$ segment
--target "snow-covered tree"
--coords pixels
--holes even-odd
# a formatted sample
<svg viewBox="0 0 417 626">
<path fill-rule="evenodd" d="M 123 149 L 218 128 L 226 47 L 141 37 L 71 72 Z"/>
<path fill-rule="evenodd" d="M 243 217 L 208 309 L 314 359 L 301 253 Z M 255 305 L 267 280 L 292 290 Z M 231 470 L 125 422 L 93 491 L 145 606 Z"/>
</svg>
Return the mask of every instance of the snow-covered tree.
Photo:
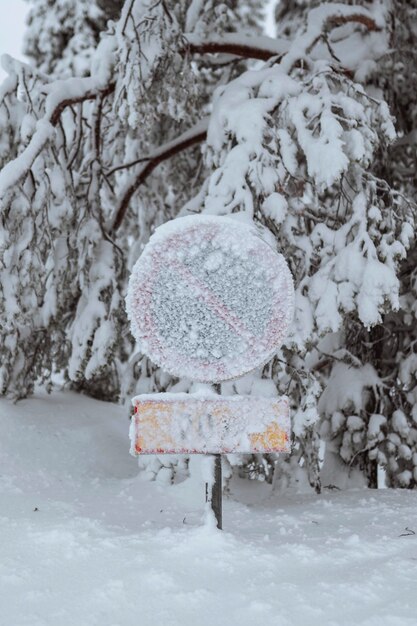
<svg viewBox="0 0 417 626">
<path fill-rule="evenodd" d="M 386 469 L 387 485 L 415 487 L 417 477 L 415 452 L 417 440 L 415 412 L 415 362 L 413 357 L 415 306 L 414 276 L 416 263 L 415 249 L 411 247 L 397 274 L 400 284 L 400 305 L 398 310 L 383 313 L 380 322 L 369 328 L 358 320 L 347 319 L 344 323 L 344 332 L 330 339 L 332 362 L 330 378 L 325 381 L 326 389 L 320 401 L 320 406 L 323 419 L 321 435 L 328 439 L 326 461 L 322 475 L 324 482 L 334 482 L 337 466 L 341 471 L 340 484 L 345 484 L 355 468 L 361 470 L 367 483 L 376 487 L 378 464 Z M 392 207 L 390 194 L 415 198 L 415 166 L 413 146 L 416 110 L 415 103 L 415 73 L 408 71 L 407 57 L 415 37 L 416 2 L 396 0 L 375 5 L 375 9 L 386 25 L 385 41 L 381 36 L 378 44 L 373 42 L 372 58 L 367 58 L 350 37 L 347 55 L 359 54 L 360 63 L 354 77 L 365 87 L 367 94 L 386 101 L 395 122 L 397 139 L 388 146 L 379 148 L 374 155 L 371 170 L 378 177 L 384 204 Z M 299 18 L 319 2 L 297 2 L 297 10 L 288 2 L 281 2 L 277 9 L 282 31 L 289 35 L 296 31 Z M 342 350 L 339 356 L 334 353 L 335 346 Z M 361 6 L 370 7 L 370 3 L 360 2 Z M 388 229 L 382 220 L 379 228 Z M 324 367 L 327 357 L 321 361 Z"/>
<path fill-rule="evenodd" d="M 321 437 L 328 440 L 323 476 L 336 466 L 348 473 L 354 466 L 375 483 L 376 462 L 386 467 L 391 485 L 413 486 L 417 478 L 417 400 L 414 317 L 415 313 L 414 254 L 408 253 L 415 226 L 413 159 L 415 154 L 413 81 L 404 88 L 406 44 L 414 36 L 409 22 L 415 3 L 395 2 L 330 3 L 304 2 L 279 4 L 276 39 L 262 35 L 262 1 L 134 0 L 118 3 L 59 0 L 52 5 L 44 0 L 32 11 L 26 51 L 35 61 L 31 67 L 4 56 L 3 64 L 9 75 L 0 88 L 0 200 L 1 204 L 0 285 L 5 306 L 0 325 L 0 376 L 2 392 L 25 397 L 39 380 L 49 385 L 53 373 L 60 373 L 76 388 L 113 401 L 145 390 L 190 389 L 190 381 L 173 379 L 142 356 L 130 335 L 123 305 L 129 271 L 155 226 L 178 215 L 199 212 L 221 215 L 237 213 L 264 226 L 266 236 L 288 259 L 296 284 L 296 310 L 292 332 L 277 356 L 265 367 L 243 379 L 221 385 L 221 393 L 289 393 L 293 407 L 294 451 L 290 458 L 230 459 L 256 476 L 273 477 L 277 484 L 305 480 L 320 490 L 319 454 Z"/>
</svg>

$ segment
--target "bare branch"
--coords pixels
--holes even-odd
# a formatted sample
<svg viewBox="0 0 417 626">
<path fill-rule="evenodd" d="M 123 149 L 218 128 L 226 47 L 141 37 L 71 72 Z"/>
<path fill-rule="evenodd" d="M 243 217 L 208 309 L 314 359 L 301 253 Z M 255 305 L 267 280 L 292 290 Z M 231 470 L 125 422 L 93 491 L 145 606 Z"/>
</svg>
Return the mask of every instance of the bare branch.
<svg viewBox="0 0 417 626">
<path fill-rule="evenodd" d="M 68 159 L 66 167 L 69 171 L 76 158 L 79 151 L 81 145 L 82 131 L 82 103 L 80 103 L 78 108 L 76 122 L 77 125 L 75 139 L 74 143 L 74 147 Z"/>
<path fill-rule="evenodd" d="M 103 98 L 110 94 L 114 91 L 115 87 L 115 83 L 111 83 L 102 89 L 94 89 L 88 90 L 84 93 L 77 96 L 62 99 L 55 107 L 49 117 L 50 123 L 54 126 L 56 126 L 61 115 L 65 108 L 68 106 L 86 101 L 95 99 L 97 96 L 101 96 Z"/>
<path fill-rule="evenodd" d="M 113 174 L 117 171 L 119 171 L 125 169 L 129 169 L 129 168 L 144 162 L 146 161 L 147 162 L 152 159 L 152 156 L 145 156 L 126 163 L 115 166 L 106 172 L 106 175 L 109 176 Z"/>
<path fill-rule="evenodd" d="M 275 56 L 281 56 L 287 52 L 289 45 L 287 41 L 283 40 L 277 40 L 267 36 L 251 37 L 235 33 L 227 33 L 221 36 L 210 39 L 206 39 L 202 38 L 197 35 L 192 33 L 184 35 L 185 43 L 185 49 L 194 54 L 215 54 L 219 53 L 232 55 L 245 58 L 251 58 L 266 61 Z"/>
<path fill-rule="evenodd" d="M 367 31 L 374 32 L 381 31 L 381 29 L 376 23 L 374 19 L 370 16 L 364 14 L 358 13 L 354 13 L 350 15 L 338 15 L 330 16 L 326 21 L 326 30 L 330 30 L 334 28 L 338 27 L 347 23 L 359 23 L 367 27 Z"/>
</svg>

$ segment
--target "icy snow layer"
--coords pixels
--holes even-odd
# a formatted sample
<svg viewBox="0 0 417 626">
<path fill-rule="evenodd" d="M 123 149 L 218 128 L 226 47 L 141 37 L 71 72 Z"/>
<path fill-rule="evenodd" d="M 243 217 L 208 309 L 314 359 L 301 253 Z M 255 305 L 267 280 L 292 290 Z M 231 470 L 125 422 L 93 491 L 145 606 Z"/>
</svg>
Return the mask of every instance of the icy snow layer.
<svg viewBox="0 0 417 626">
<path fill-rule="evenodd" d="M 320 497 L 310 493 L 286 498 L 271 493 L 268 485 L 235 479 L 231 485 L 231 496 L 224 501 L 224 532 L 200 527 L 205 489 L 199 480 L 200 457 L 193 457 L 192 478 L 173 487 L 141 481 L 136 462 L 128 453 L 128 421 L 122 408 L 66 393 L 39 397 L 14 405 L 0 399 L 0 626 L 374 626 L 414 626 L 417 622 L 417 537 L 405 528 L 417 531 L 417 492 L 356 490 L 347 493 L 328 491 Z"/>
<path fill-rule="evenodd" d="M 133 333 L 145 354 L 171 374 L 208 382 L 217 382 L 242 375 L 270 359 L 282 343 L 293 315 L 294 291 L 291 274 L 283 257 L 275 252 L 259 235 L 254 227 L 229 218 L 199 215 L 178 218 L 158 228 L 132 270 L 127 299 L 127 309 Z"/>
</svg>

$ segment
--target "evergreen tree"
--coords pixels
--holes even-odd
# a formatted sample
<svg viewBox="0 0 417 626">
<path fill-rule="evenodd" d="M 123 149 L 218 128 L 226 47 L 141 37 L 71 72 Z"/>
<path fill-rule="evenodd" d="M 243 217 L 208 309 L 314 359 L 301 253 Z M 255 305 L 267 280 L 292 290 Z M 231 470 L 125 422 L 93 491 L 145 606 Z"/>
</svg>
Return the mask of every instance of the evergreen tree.
<svg viewBox="0 0 417 626">
<path fill-rule="evenodd" d="M 6 57 L 2 63 L 9 73 L 0 92 L 0 199 L 1 203 L 0 286 L 5 306 L 0 324 L 1 392 L 24 398 L 39 380 L 49 385 L 53 373 L 60 372 L 74 387 L 112 401 L 145 391 L 190 390 L 190 382 L 174 380 L 142 356 L 129 333 L 123 303 L 129 271 L 155 226 L 190 211 L 224 215 L 238 212 L 264 226 L 271 240 L 288 260 L 296 283 L 296 311 L 292 332 L 277 356 L 267 366 L 241 380 L 221 384 L 221 393 L 288 393 L 293 405 L 294 452 L 289 459 L 268 457 L 230 458 L 253 476 L 273 477 L 277 485 L 306 480 L 320 490 L 319 454 L 321 437 L 328 440 L 324 484 L 332 483 L 336 465 L 347 474 L 355 465 L 372 485 L 377 462 L 386 467 L 391 485 L 413 486 L 417 478 L 417 429 L 414 336 L 415 285 L 413 253 L 407 256 L 414 229 L 415 210 L 412 202 L 415 173 L 413 81 L 404 86 L 405 50 L 413 32 L 407 20 L 415 10 L 414 3 L 396 2 L 329 3 L 305 2 L 279 4 L 276 40 L 261 35 L 262 1 L 128 0 L 124 3 L 41 0 L 31 14 L 26 51 L 34 60 L 33 68 Z M 397 117 L 397 138 L 392 113 Z"/>
<path fill-rule="evenodd" d="M 416 451 L 417 435 L 414 382 L 416 369 L 413 347 L 415 339 L 414 320 L 415 300 L 414 275 L 417 258 L 412 247 L 397 274 L 400 281 L 400 306 L 398 310 L 383 313 L 380 322 L 369 329 L 356 320 L 346 319 L 341 339 L 347 351 L 342 362 L 335 362 L 334 354 L 326 374 L 326 390 L 321 400 L 322 436 L 330 441 L 327 446 L 327 462 L 322 473 L 324 481 L 334 481 L 337 470 L 341 471 L 340 484 L 344 484 L 359 469 L 368 485 L 377 486 L 377 465 L 386 469 L 386 481 L 389 486 L 415 487 L 417 478 Z M 385 22 L 386 34 L 374 51 L 373 59 L 364 58 L 355 77 L 365 87 L 368 94 L 385 100 L 395 121 L 397 139 L 386 147 L 381 146 L 375 153 L 371 168 L 384 195 L 383 187 L 388 183 L 390 189 L 409 198 L 415 198 L 416 172 L 413 146 L 416 111 L 415 100 L 415 71 L 409 69 L 408 54 L 412 54 L 417 3 L 395 0 L 379 5 L 378 12 Z M 300 16 L 320 3 L 315 0 L 296 3 L 298 15 L 290 3 L 280 3 L 278 9 L 282 29 L 286 34 L 295 33 Z M 384 204 L 392 206 L 388 189 Z M 373 6 L 367 2 L 355 2 L 364 7 Z M 380 228 L 388 229 L 382 220 Z M 351 45 L 348 54 L 355 48 Z"/>
</svg>

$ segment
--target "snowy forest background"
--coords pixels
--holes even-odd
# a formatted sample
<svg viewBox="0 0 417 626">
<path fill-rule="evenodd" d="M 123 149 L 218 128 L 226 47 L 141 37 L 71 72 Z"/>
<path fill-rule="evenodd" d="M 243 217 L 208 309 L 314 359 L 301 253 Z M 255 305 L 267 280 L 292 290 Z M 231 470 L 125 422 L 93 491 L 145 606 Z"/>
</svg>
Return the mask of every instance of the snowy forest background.
<svg viewBox="0 0 417 626">
<path fill-rule="evenodd" d="M 8 76 L 0 86 L 0 381 L 1 393 L 19 399 L 32 395 L 36 384 L 49 388 L 62 377 L 69 388 L 107 401 L 123 402 L 139 392 L 192 390 L 190 381 L 174 379 L 155 367 L 135 347 L 123 306 L 129 272 L 153 230 L 166 220 L 192 213 L 223 215 L 238 212 L 269 230 L 290 266 L 296 285 L 296 314 L 291 334 L 274 360 L 253 374 L 217 387 L 219 393 L 289 394 L 292 404 L 294 444 L 291 456 L 229 456 L 228 463 L 244 476 L 273 482 L 278 489 L 308 484 L 318 492 L 322 486 L 358 484 L 381 486 L 381 468 L 388 486 L 414 488 L 417 483 L 417 365 L 415 216 L 416 158 L 416 0 L 382 0 L 339 3 L 283 0 L 275 7 L 276 38 L 264 35 L 265 1 L 216 0 L 39 0 L 32 2 L 24 47 L 30 66 L 4 55 L 1 62 Z M 163 463 L 154 458 L 147 466 L 149 475 L 156 476 Z M 175 474 L 177 459 L 169 459 L 171 477 Z"/>
</svg>

